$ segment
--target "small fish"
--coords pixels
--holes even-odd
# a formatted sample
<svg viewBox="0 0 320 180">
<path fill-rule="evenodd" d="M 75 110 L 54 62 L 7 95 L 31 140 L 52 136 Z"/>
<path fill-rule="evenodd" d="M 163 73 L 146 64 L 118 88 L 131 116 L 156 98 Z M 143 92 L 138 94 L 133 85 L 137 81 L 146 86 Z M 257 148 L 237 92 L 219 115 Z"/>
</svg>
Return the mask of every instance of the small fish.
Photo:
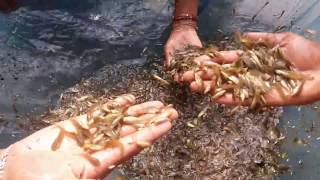
<svg viewBox="0 0 320 180">
<path fill-rule="evenodd" d="M 211 85 L 206 85 L 204 90 L 204 94 L 205 94 L 209 93 L 211 89 Z"/>
<path fill-rule="evenodd" d="M 282 87 L 284 90 L 285 91 L 283 91 L 285 96 L 287 97 L 290 96 L 290 92 L 292 91 L 291 87 L 288 85 L 287 81 L 283 80 L 281 80 L 280 83 Z"/>
<path fill-rule="evenodd" d="M 252 102 L 250 106 L 251 109 L 255 109 L 258 103 L 259 105 L 260 102 L 260 98 L 261 94 L 259 90 L 255 90 L 254 96 Z"/>
<path fill-rule="evenodd" d="M 127 124 L 139 124 L 144 123 L 141 119 L 141 118 L 133 116 L 128 116 L 123 118 L 123 122 Z"/>
<path fill-rule="evenodd" d="M 97 144 L 98 143 L 103 139 L 104 135 L 105 134 L 98 134 L 93 138 L 92 142 L 93 144 Z"/>
<path fill-rule="evenodd" d="M 210 107 L 210 105 L 208 105 L 204 108 L 203 109 L 200 113 L 199 113 L 197 117 L 200 118 L 204 116 Z"/>
<path fill-rule="evenodd" d="M 307 29 L 303 30 L 307 33 L 308 33 L 312 35 L 317 35 L 320 33 L 318 31 L 311 29 Z"/>
<path fill-rule="evenodd" d="M 209 67 L 219 67 L 217 68 L 221 67 L 221 65 L 215 62 L 211 61 L 205 61 L 203 64 L 204 66 Z"/>
<path fill-rule="evenodd" d="M 141 147 L 144 148 L 151 146 L 151 143 L 150 143 L 146 141 L 136 141 L 136 144 Z"/>
<path fill-rule="evenodd" d="M 117 120 L 122 119 L 123 117 L 122 113 L 111 113 L 109 114 L 108 114 L 100 120 L 103 120 L 109 123 L 109 124 L 113 124 L 111 123 Z"/>
<path fill-rule="evenodd" d="M 84 144 L 83 148 L 88 152 L 92 153 L 95 152 L 100 151 L 104 149 L 104 146 L 103 145 L 95 144 Z"/>
<path fill-rule="evenodd" d="M 64 135 L 67 137 L 72 139 L 76 141 L 76 143 L 80 146 L 82 146 L 84 142 L 79 136 L 79 135 L 73 132 L 68 132 L 66 130 Z"/>
<path fill-rule="evenodd" d="M 62 144 L 64 136 L 65 136 L 65 131 L 62 127 L 58 126 L 56 127 L 59 129 L 59 133 L 57 137 L 54 141 L 52 145 L 51 144 L 51 149 L 54 151 L 58 150 Z"/>
<path fill-rule="evenodd" d="M 196 85 L 200 88 L 204 87 L 203 86 L 203 82 L 202 79 L 198 73 L 195 73 L 195 79 Z"/>
<path fill-rule="evenodd" d="M 144 113 L 147 114 L 155 114 L 160 112 L 160 109 L 156 107 L 149 107 L 146 109 L 144 109 Z"/>
<path fill-rule="evenodd" d="M 196 127 L 193 123 L 189 122 L 187 122 L 187 126 L 191 128 L 195 128 Z"/>
<path fill-rule="evenodd" d="M 281 70 L 275 70 L 275 74 L 276 73 L 278 74 L 294 80 L 313 80 L 313 77 L 308 76 L 298 72 L 289 71 Z"/>
<path fill-rule="evenodd" d="M 110 113 L 111 109 L 111 108 L 107 102 L 105 105 L 104 103 L 101 107 L 101 110 L 106 113 Z"/>
<path fill-rule="evenodd" d="M 240 101 L 243 102 L 244 102 L 244 101 L 246 98 L 245 93 L 244 95 L 242 88 L 240 91 Z"/>
<path fill-rule="evenodd" d="M 92 157 L 90 154 L 84 153 L 80 155 L 82 156 L 82 157 L 89 161 L 92 165 L 96 167 L 101 165 L 100 161 L 96 158 Z"/>
<path fill-rule="evenodd" d="M 118 176 L 117 175 L 116 180 L 126 180 L 128 179 L 124 176 Z"/>
<path fill-rule="evenodd" d="M 267 102 L 263 94 L 262 96 L 261 94 L 260 98 L 263 104 L 267 104 Z"/>
<path fill-rule="evenodd" d="M 281 134 L 279 130 L 280 129 L 274 128 L 270 128 L 267 130 L 267 134 L 269 138 L 269 139 L 274 140 L 280 138 Z"/>
<path fill-rule="evenodd" d="M 299 145 L 305 145 L 306 144 L 305 140 L 301 139 L 302 138 L 295 137 L 293 140 L 293 142 Z"/>
<path fill-rule="evenodd" d="M 304 81 L 300 82 L 302 81 L 299 81 L 295 84 L 297 84 L 292 90 L 292 92 L 291 96 L 294 96 L 299 95 L 299 94 L 301 91 L 304 84 Z"/>
<path fill-rule="evenodd" d="M 224 84 L 220 86 L 222 88 L 218 91 L 222 90 L 230 90 L 234 89 L 238 87 L 238 85 L 232 84 Z M 218 90 L 219 89 L 216 90 L 217 92 Z"/>
<path fill-rule="evenodd" d="M 279 32 L 288 28 L 288 26 L 284 25 L 281 25 L 277 26 L 273 32 L 274 33 Z"/>
<path fill-rule="evenodd" d="M 230 79 L 233 83 L 238 84 L 239 84 L 240 81 L 239 80 L 236 76 L 229 76 L 228 79 Z"/>
<path fill-rule="evenodd" d="M 143 55 L 146 51 L 147 51 L 148 47 L 145 47 L 142 52 Z"/>
<path fill-rule="evenodd" d="M 100 104 L 97 104 L 95 105 L 89 109 L 87 113 L 87 117 L 88 121 L 92 120 L 94 116 L 94 113 L 100 109 Z"/>
<path fill-rule="evenodd" d="M 121 156 L 125 155 L 124 154 L 124 147 L 122 143 L 118 140 L 112 140 L 108 142 L 107 143 L 105 146 L 105 148 L 118 148 L 120 151 Z"/>
<path fill-rule="evenodd" d="M 94 98 L 92 96 L 86 95 L 87 96 L 83 96 L 77 99 L 77 101 L 80 101 L 81 102 L 86 100 L 90 98 Z"/>
<path fill-rule="evenodd" d="M 117 126 L 118 125 L 120 125 L 118 124 L 122 121 L 120 120 L 123 120 L 124 115 L 120 115 L 115 119 L 114 119 L 110 127 L 113 128 Z"/>
<path fill-rule="evenodd" d="M 159 115 L 156 114 L 146 114 L 139 116 L 139 117 L 141 124 L 144 124 L 150 121 L 151 121 Z"/>
<path fill-rule="evenodd" d="M 251 41 L 242 37 L 240 30 L 237 30 L 235 33 L 236 39 L 238 42 L 248 49 L 252 49 L 254 45 L 255 44 Z"/>
<path fill-rule="evenodd" d="M 218 99 L 219 98 L 225 94 L 226 92 L 226 90 L 220 90 L 222 91 L 217 91 L 212 98 L 214 100 Z"/>
<path fill-rule="evenodd" d="M 283 10 L 279 16 L 278 19 L 279 19 L 285 14 L 285 10 Z"/>
<path fill-rule="evenodd" d="M 167 121 L 171 121 L 170 120 L 167 116 L 163 116 L 159 115 L 155 118 L 153 119 L 152 120 L 149 124 L 159 125 L 160 124 Z"/>
<path fill-rule="evenodd" d="M 289 80 L 289 83 L 292 89 L 296 87 L 297 85 L 296 81 L 292 80 Z"/>
<path fill-rule="evenodd" d="M 161 84 L 165 85 L 169 85 L 171 84 L 167 81 L 163 79 L 157 75 L 153 74 L 152 77 L 160 82 Z"/>
<path fill-rule="evenodd" d="M 239 110 L 241 106 L 237 106 L 233 108 L 230 112 L 231 115 L 233 115 Z"/>
<path fill-rule="evenodd" d="M 225 78 L 229 78 L 230 74 L 223 70 L 220 71 L 222 72 L 220 72 L 223 77 Z"/>
<path fill-rule="evenodd" d="M 275 88 L 282 98 L 286 98 L 287 97 L 282 87 L 282 86 L 278 83 L 274 85 Z"/>
<path fill-rule="evenodd" d="M 260 61 L 258 56 L 256 55 L 255 51 L 251 50 L 252 51 L 248 51 L 251 57 L 252 62 L 259 68 L 262 69 L 263 66 Z"/>
</svg>

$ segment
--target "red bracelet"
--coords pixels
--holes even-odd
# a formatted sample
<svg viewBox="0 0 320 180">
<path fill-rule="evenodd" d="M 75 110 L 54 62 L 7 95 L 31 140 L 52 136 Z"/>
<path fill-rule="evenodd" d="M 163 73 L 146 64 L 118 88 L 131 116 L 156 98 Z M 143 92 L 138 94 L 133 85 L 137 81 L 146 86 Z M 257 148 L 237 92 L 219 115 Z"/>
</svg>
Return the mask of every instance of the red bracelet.
<svg viewBox="0 0 320 180">
<path fill-rule="evenodd" d="M 182 14 L 178 16 L 175 16 L 173 20 L 174 21 L 181 21 L 190 20 L 196 22 L 198 21 L 198 17 L 196 16 L 194 16 L 190 14 Z"/>
<path fill-rule="evenodd" d="M 172 24 L 172 28 L 178 30 L 176 29 L 181 29 L 185 30 L 187 28 L 191 28 L 196 30 L 198 29 L 197 24 L 197 22 L 188 20 L 189 21 L 174 21 Z"/>
</svg>

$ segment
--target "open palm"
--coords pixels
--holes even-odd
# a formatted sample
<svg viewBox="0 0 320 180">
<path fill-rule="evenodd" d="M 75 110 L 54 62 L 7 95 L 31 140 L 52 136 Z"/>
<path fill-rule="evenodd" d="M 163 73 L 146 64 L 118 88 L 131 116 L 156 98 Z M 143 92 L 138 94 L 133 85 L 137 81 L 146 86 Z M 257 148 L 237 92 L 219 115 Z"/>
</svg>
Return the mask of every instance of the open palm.
<svg viewBox="0 0 320 180">
<path fill-rule="evenodd" d="M 264 95 L 266 101 L 266 105 L 274 106 L 306 104 L 320 100 L 320 89 L 317 87 L 320 83 L 320 44 L 306 39 L 293 33 L 259 33 L 254 32 L 244 34 L 243 38 L 250 40 L 253 42 L 263 42 L 271 47 L 278 46 L 280 49 L 284 58 L 292 63 L 293 66 L 300 72 L 313 78 L 312 80 L 307 80 L 298 95 L 285 97 L 277 90 L 273 89 Z M 194 72 L 191 71 L 184 73 L 182 80 L 190 83 L 190 85 L 192 90 L 202 92 L 208 86 L 214 86 L 212 79 L 214 75 L 213 71 L 200 72 L 200 77 L 204 80 L 204 84 L 202 87 L 198 87 L 194 80 Z M 213 59 L 207 56 L 202 56 L 193 60 L 196 62 L 200 62 L 204 64 L 209 63 L 212 61 L 220 63 L 231 63 L 238 60 L 241 54 L 241 51 L 221 51 L 219 56 Z M 232 97 L 232 94 L 227 94 L 215 101 L 219 103 L 231 105 L 251 105 L 251 99 L 246 100 L 243 102 L 236 98 Z"/>
<path fill-rule="evenodd" d="M 162 109 L 161 113 L 169 114 L 168 117 L 169 120 L 155 126 L 151 126 L 138 131 L 134 126 L 124 125 L 120 131 L 120 141 L 123 145 L 123 150 L 117 147 L 105 149 L 94 153 L 90 155 L 85 152 L 72 138 L 65 137 L 62 142 L 61 147 L 54 152 L 51 148 L 59 133 L 58 125 L 64 129 L 69 131 L 73 131 L 74 127 L 70 120 L 67 120 L 43 129 L 12 145 L 10 149 L 5 170 L 5 179 L 22 179 L 26 180 L 31 179 L 89 179 L 99 179 L 105 176 L 117 165 L 141 151 L 143 148 L 134 142 L 138 141 L 151 143 L 166 133 L 172 126 L 171 121 L 178 117 L 177 112 L 172 108 L 164 108 L 164 105 L 158 101 L 152 101 L 137 105 L 132 105 L 136 99 L 131 95 L 123 95 L 113 100 L 121 106 L 129 107 L 126 112 L 127 115 L 134 116 L 139 116 L 147 113 L 143 110 L 154 108 Z M 87 121 L 87 116 L 83 115 L 75 118 L 75 120 L 81 123 Z"/>
</svg>

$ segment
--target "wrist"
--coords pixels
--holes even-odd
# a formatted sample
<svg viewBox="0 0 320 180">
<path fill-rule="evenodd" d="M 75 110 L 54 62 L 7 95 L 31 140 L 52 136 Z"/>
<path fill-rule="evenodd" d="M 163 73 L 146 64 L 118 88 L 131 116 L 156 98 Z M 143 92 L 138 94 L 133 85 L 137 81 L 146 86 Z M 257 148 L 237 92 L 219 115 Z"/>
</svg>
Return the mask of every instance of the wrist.
<svg viewBox="0 0 320 180">
<path fill-rule="evenodd" d="M 172 30 L 192 30 L 196 31 L 198 29 L 197 25 L 197 21 L 196 21 L 192 19 L 177 19 L 179 20 L 174 20 L 172 24 Z"/>
</svg>

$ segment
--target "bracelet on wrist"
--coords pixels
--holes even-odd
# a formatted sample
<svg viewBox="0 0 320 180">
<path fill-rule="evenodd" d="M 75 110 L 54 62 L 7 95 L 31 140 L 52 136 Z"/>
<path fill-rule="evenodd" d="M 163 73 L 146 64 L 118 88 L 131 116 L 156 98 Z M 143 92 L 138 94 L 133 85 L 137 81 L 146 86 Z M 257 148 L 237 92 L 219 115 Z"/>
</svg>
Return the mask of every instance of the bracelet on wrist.
<svg viewBox="0 0 320 180">
<path fill-rule="evenodd" d="M 188 29 L 197 30 L 198 28 L 197 23 L 193 21 L 187 20 L 183 20 L 185 21 L 174 21 L 172 25 L 172 29 L 175 30 L 183 29 L 184 30 Z"/>
<path fill-rule="evenodd" d="M 188 14 L 182 14 L 178 16 L 176 16 L 174 17 L 172 25 L 172 28 L 176 30 L 179 29 L 185 29 L 187 28 L 196 30 L 198 29 L 197 24 L 198 17 Z"/>
<path fill-rule="evenodd" d="M 181 21 L 187 21 L 185 20 L 197 22 L 198 21 L 198 17 L 190 14 L 181 14 L 177 16 L 174 16 L 173 20 L 174 22 Z"/>
</svg>

